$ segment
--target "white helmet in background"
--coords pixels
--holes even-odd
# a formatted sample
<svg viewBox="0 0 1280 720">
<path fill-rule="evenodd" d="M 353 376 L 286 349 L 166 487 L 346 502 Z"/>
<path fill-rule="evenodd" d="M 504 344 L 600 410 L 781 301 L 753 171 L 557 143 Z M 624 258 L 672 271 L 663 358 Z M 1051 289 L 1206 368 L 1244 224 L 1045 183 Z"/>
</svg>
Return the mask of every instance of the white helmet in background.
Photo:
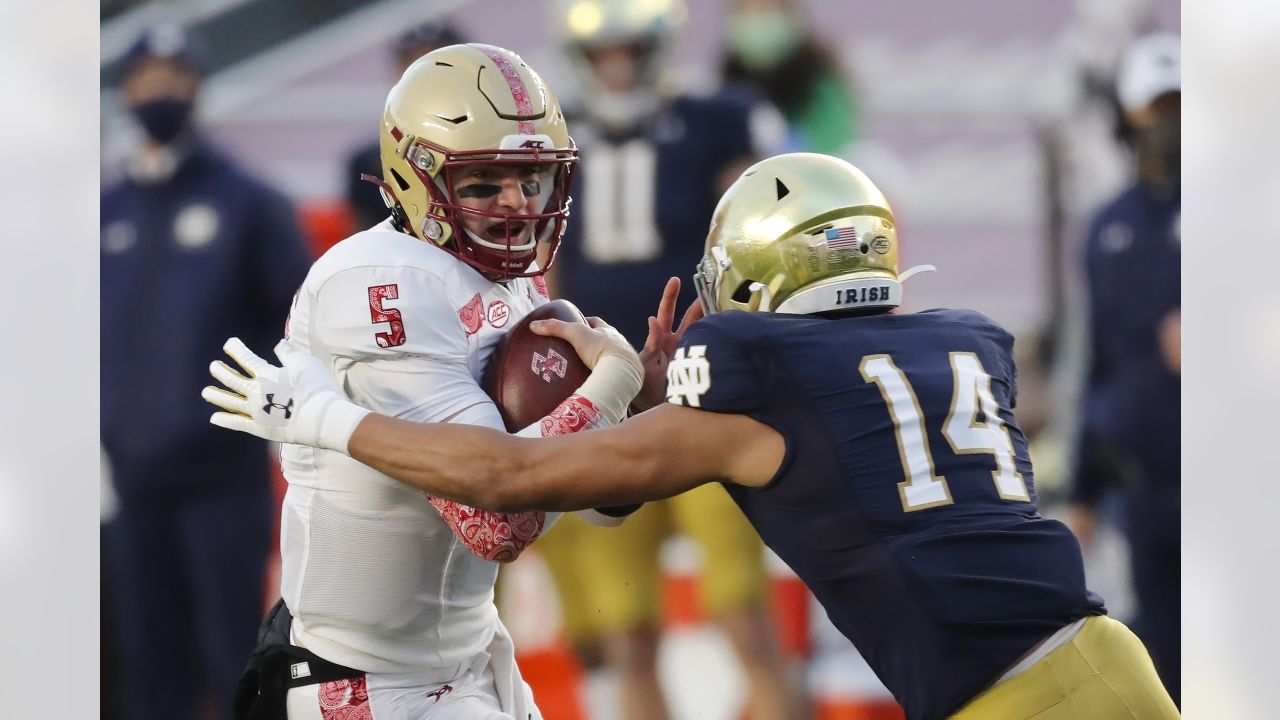
<svg viewBox="0 0 1280 720">
<path fill-rule="evenodd" d="M 642 121 L 657 109 L 660 99 L 658 90 L 660 78 L 670 58 L 678 34 L 688 14 L 683 0 L 559 0 L 556 16 L 556 32 L 568 56 L 571 68 L 580 84 L 584 108 L 594 120 L 609 128 L 629 128 Z"/>
</svg>

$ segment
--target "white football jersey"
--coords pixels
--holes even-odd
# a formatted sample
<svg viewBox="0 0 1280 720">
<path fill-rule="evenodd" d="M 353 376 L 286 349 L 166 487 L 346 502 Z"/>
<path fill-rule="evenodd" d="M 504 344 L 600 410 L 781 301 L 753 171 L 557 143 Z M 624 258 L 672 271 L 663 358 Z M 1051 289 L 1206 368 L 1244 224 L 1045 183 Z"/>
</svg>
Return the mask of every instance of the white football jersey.
<svg viewBox="0 0 1280 720">
<path fill-rule="evenodd" d="M 294 617 L 294 640 L 328 660 L 372 673 L 399 673 L 454 666 L 482 653 L 493 636 L 497 615 L 492 596 L 498 565 L 471 553 L 422 493 L 340 453 L 288 444 L 282 451 L 282 466 L 289 485 L 282 509 L 282 594 Z M 504 429 L 497 408 L 478 385 L 481 373 L 502 333 L 547 299 L 541 279 L 519 278 L 496 284 L 441 249 L 393 229 L 388 221 L 338 243 L 314 264 L 296 298 L 285 329 L 288 339 L 326 363 L 340 388 L 354 402 L 385 415 L 421 422 L 462 422 Z"/>
</svg>

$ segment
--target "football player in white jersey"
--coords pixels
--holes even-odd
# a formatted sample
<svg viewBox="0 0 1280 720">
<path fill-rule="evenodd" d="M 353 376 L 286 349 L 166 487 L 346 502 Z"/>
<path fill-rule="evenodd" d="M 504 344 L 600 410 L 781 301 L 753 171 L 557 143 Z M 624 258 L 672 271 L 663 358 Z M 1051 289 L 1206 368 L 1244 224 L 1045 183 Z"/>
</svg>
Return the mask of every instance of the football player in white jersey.
<svg viewBox="0 0 1280 720">
<path fill-rule="evenodd" d="M 319 358 L 350 400 L 399 419 L 504 427 L 496 407 L 479 386 L 480 374 L 500 336 L 548 298 L 536 257 L 542 243 L 550 266 L 564 228 L 577 152 L 554 94 L 518 55 L 491 45 L 469 44 L 436 49 L 411 65 L 388 97 L 381 130 L 382 193 L 392 213 L 388 219 L 337 244 L 316 262 L 295 298 L 284 336 L 290 344 Z M 237 696 L 237 717 L 286 717 L 292 720 L 351 718 L 432 720 L 541 717 L 515 663 L 513 646 L 492 602 L 498 563 L 512 561 L 554 521 L 554 514 L 490 512 L 425 495 L 331 449 L 286 445 L 281 460 L 288 487 L 282 510 L 282 595 Z M 643 366 L 617 358 L 596 368 L 581 388 L 546 417 L 518 433 L 536 438 L 607 426 L 620 422 L 645 375 Z M 288 416 L 292 409 L 269 394 L 261 399 L 268 412 Z M 360 418 L 337 412 L 327 423 L 339 429 Z M 235 381 L 234 371 L 217 362 L 213 372 Z"/>
</svg>

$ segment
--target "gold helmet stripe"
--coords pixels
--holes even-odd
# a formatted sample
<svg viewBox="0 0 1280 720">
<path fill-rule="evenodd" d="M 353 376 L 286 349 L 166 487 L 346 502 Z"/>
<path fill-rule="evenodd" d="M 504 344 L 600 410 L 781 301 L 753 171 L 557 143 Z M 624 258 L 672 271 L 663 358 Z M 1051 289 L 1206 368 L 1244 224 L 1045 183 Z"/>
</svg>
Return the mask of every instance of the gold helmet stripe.
<svg viewBox="0 0 1280 720">
<path fill-rule="evenodd" d="M 527 118 L 534 114 L 529 94 L 524 82 L 514 67 L 507 58 L 503 56 L 495 46 L 485 44 L 473 43 L 472 46 L 484 53 L 493 62 L 506 81 L 510 90 L 520 118 Z M 517 124 L 519 133 L 523 135 L 530 135 L 535 134 L 533 122 L 527 119 L 518 119 Z"/>
</svg>

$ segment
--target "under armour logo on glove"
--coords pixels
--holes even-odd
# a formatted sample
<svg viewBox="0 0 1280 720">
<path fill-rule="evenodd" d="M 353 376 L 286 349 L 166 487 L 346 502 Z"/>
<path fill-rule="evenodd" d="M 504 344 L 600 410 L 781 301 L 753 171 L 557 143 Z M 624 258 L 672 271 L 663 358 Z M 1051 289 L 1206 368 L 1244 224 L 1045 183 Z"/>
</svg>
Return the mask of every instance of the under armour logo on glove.
<svg viewBox="0 0 1280 720">
<path fill-rule="evenodd" d="M 275 393 L 268 393 L 265 395 L 266 403 L 263 407 L 263 412 L 270 415 L 273 407 L 284 411 L 284 420 L 290 420 L 294 403 L 293 397 L 289 398 L 287 405 L 274 402 Z"/>
<path fill-rule="evenodd" d="M 223 348 L 239 368 L 234 368 L 221 361 L 212 362 L 209 372 L 219 384 L 205 387 L 201 394 L 204 399 L 220 409 L 209 418 L 212 424 L 272 441 L 346 452 L 350 437 L 359 423 L 369 412 L 342 397 L 328 370 L 320 360 L 282 340 L 276 347 L 276 354 L 283 366 L 275 366 L 253 353 L 238 338 L 230 338 Z"/>
</svg>

